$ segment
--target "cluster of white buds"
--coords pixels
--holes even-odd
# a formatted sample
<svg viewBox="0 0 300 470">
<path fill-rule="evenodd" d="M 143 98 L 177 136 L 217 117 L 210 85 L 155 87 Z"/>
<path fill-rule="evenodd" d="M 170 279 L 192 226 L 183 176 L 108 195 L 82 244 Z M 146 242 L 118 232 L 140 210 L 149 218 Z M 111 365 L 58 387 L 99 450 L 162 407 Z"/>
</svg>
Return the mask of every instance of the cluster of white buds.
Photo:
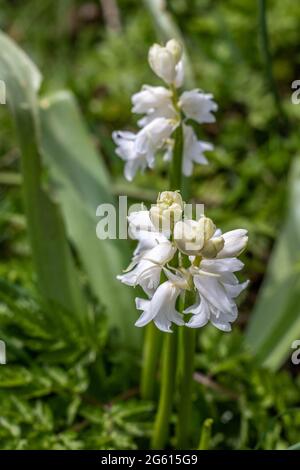
<svg viewBox="0 0 300 470">
<path fill-rule="evenodd" d="M 210 123 L 215 121 L 214 113 L 217 109 L 217 105 L 213 100 L 213 96 L 198 89 L 183 92 L 179 97 L 177 90 L 182 86 L 184 78 L 183 52 L 182 47 L 178 41 L 172 39 L 162 46 L 155 44 L 150 48 L 148 59 L 153 72 L 166 83 L 168 87 L 144 85 L 141 91 L 132 96 L 133 112 L 145 115 L 138 122 L 140 129 L 136 134 L 131 132 L 123 131 L 117 131 L 113 133 L 113 138 L 117 146 L 116 152 L 119 157 L 125 161 L 124 175 L 129 181 L 133 179 L 138 169 L 143 170 L 147 167 L 154 168 L 156 154 L 159 150 L 163 151 L 165 161 L 171 161 L 173 153 L 174 141 L 172 134 L 178 126 L 182 125 L 183 133 L 183 148 L 182 171 L 185 176 L 191 176 L 194 163 L 208 164 L 204 152 L 214 149 L 212 144 L 199 140 L 192 126 L 186 123 L 190 119 L 200 123 Z"/>
<path fill-rule="evenodd" d="M 232 322 L 237 318 L 238 311 L 234 300 L 247 285 L 247 282 L 240 283 L 234 273 L 242 269 L 243 263 L 236 258 L 245 248 L 248 240 L 247 231 L 242 229 L 234 230 L 223 234 L 215 226 L 212 220 L 203 215 L 196 221 L 185 218 L 185 206 L 179 192 L 165 191 L 158 196 L 157 204 L 150 209 L 132 213 L 128 218 L 131 237 L 139 241 L 131 263 L 126 272 L 117 278 L 129 286 L 141 286 L 149 299 L 136 298 L 136 306 L 142 313 L 135 326 L 143 326 L 153 321 L 160 330 L 170 333 L 172 323 L 194 328 L 202 327 L 210 321 L 216 327 L 224 331 L 230 331 Z M 185 298 L 193 299 L 190 305 L 186 305 L 182 315 L 176 308 L 177 298 L 187 290 L 191 294 Z M 183 314 L 189 314 L 187 322 Z"/>
</svg>

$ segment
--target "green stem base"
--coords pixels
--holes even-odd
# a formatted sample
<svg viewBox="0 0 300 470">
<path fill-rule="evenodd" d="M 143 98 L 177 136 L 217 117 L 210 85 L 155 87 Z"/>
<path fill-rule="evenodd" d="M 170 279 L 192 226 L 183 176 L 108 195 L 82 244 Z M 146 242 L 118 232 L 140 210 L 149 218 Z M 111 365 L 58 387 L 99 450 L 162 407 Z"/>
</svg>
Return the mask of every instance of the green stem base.
<svg viewBox="0 0 300 470">
<path fill-rule="evenodd" d="M 177 377 L 178 381 L 179 398 L 178 411 L 178 418 L 176 432 L 177 449 L 188 449 L 190 441 L 192 402 L 194 365 L 194 361 L 196 338 L 196 330 L 188 328 L 182 328 L 180 332 L 179 341 L 179 356 L 178 373 Z"/>
<path fill-rule="evenodd" d="M 177 348 L 177 329 L 174 328 L 174 332 L 171 334 L 166 334 L 164 338 L 163 357 L 161 381 L 161 386 L 159 404 L 154 426 L 153 434 L 152 438 L 151 449 L 164 449 L 167 443 L 169 435 L 169 426 L 170 418 L 174 396 L 176 364 Z"/>
<path fill-rule="evenodd" d="M 157 329 L 152 321 L 146 328 L 146 334 L 144 346 L 143 359 L 143 363 L 141 375 L 141 383 L 140 390 L 141 398 L 145 400 L 153 400 L 155 395 L 156 376 L 158 367 L 159 357 L 161 351 L 162 339 L 162 332 Z"/>
</svg>

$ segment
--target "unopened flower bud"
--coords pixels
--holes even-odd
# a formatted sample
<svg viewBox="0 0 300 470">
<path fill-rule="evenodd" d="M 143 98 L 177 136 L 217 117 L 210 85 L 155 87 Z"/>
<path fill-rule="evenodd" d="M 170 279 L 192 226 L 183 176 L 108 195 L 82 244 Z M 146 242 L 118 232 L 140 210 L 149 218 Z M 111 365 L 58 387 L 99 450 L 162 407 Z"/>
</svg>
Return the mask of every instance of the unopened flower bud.
<svg viewBox="0 0 300 470">
<path fill-rule="evenodd" d="M 151 207 L 149 212 L 150 218 L 155 228 L 159 231 L 166 232 L 170 233 L 173 229 L 175 224 L 182 218 L 183 206 L 182 198 L 179 193 L 166 191 L 160 194 L 158 198 L 157 205 Z"/>
<path fill-rule="evenodd" d="M 204 216 L 200 218 L 198 222 L 199 226 L 203 232 L 204 242 L 207 242 L 214 234 L 216 230 L 216 226 L 215 225 L 211 219 Z"/>
<path fill-rule="evenodd" d="M 174 55 L 174 47 L 171 43 L 171 51 L 169 48 L 160 46 L 159 44 L 154 44 L 149 51 L 148 60 L 151 68 L 156 75 L 167 83 L 169 84 L 174 82 L 176 78 L 176 66 L 178 61 Z M 178 50 L 175 54 L 178 55 Z"/>
<path fill-rule="evenodd" d="M 205 243 L 201 251 L 201 255 L 205 258 L 212 259 L 210 258 L 215 258 L 219 252 L 223 249 L 225 243 L 223 237 L 219 236 L 221 237 L 216 237 L 211 239 Z"/>
<path fill-rule="evenodd" d="M 180 191 L 163 191 L 163 192 L 159 194 L 157 201 L 157 205 L 167 207 L 173 206 L 171 205 L 176 204 L 182 208 L 183 210 L 183 203 L 182 198 L 179 192 Z"/>
<path fill-rule="evenodd" d="M 166 44 L 166 49 L 170 51 L 172 54 L 175 60 L 176 64 L 181 60 L 183 51 L 182 45 L 175 39 L 170 39 Z"/>
<path fill-rule="evenodd" d="M 203 227 L 200 226 L 198 222 L 192 220 L 178 221 L 174 228 L 174 239 L 177 246 L 179 250 L 185 254 L 190 255 L 195 255 L 200 252 L 204 244 L 204 238 Z"/>
<path fill-rule="evenodd" d="M 174 229 L 174 236 L 175 242 L 179 250 L 188 255 L 201 255 L 204 247 L 209 241 L 214 234 L 216 229 L 214 224 L 211 219 L 203 216 L 198 221 L 188 220 L 177 223 Z M 216 248 L 208 246 L 207 250 L 213 251 Z"/>
</svg>

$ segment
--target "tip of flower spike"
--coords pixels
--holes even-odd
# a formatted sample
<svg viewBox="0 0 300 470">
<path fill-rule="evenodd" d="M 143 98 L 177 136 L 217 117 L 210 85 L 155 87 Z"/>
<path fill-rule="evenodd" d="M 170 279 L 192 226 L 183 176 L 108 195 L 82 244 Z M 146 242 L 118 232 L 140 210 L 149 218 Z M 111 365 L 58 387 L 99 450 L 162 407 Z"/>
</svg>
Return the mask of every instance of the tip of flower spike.
<svg viewBox="0 0 300 470">
<path fill-rule="evenodd" d="M 181 60 L 183 52 L 183 48 L 181 43 L 177 40 L 175 39 L 171 39 L 166 43 L 166 47 L 172 54 L 177 64 L 180 60 Z"/>
</svg>

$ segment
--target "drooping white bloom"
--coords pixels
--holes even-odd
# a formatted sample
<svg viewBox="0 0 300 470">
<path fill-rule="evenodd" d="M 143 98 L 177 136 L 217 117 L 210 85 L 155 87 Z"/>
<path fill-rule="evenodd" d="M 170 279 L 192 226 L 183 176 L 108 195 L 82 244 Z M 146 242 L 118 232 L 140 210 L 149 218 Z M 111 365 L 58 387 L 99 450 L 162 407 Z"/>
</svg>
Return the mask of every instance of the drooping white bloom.
<svg viewBox="0 0 300 470">
<path fill-rule="evenodd" d="M 173 257 L 176 249 L 167 239 L 166 241 L 158 244 L 153 248 L 145 252 L 139 259 L 134 269 L 117 277 L 118 280 L 127 285 L 132 286 L 140 285 L 149 297 L 152 297 L 159 284 L 161 272 L 165 264 L 169 262 Z"/>
<path fill-rule="evenodd" d="M 124 175 L 128 181 L 132 181 L 136 173 L 139 169 L 143 171 L 146 167 L 151 165 L 152 161 L 147 162 L 147 154 L 145 153 L 137 152 L 135 143 L 137 135 L 131 132 L 123 131 L 117 131 L 113 133 L 113 139 L 117 146 L 116 153 L 121 159 L 125 161 Z"/>
<path fill-rule="evenodd" d="M 184 325 L 183 319 L 179 312 L 176 309 L 176 301 L 182 290 L 181 286 L 169 280 L 160 285 L 155 292 L 151 300 L 147 300 L 139 298 L 136 299 L 136 306 L 138 310 L 143 310 L 143 312 L 135 324 L 136 326 L 140 327 L 144 326 L 153 320 L 157 328 L 168 333 L 172 332 L 171 327 L 172 323 L 179 325 Z"/>
<path fill-rule="evenodd" d="M 179 118 L 172 102 L 172 91 L 160 86 L 154 87 L 148 85 L 144 85 L 141 91 L 132 96 L 132 101 L 133 105 L 132 112 L 146 115 L 138 121 L 138 125 L 142 127 L 148 124 L 154 119 L 158 117 L 163 117 L 175 120 Z"/>
<path fill-rule="evenodd" d="M 188 119 L 192 119 L 199 123 L 210 123 L 215 122 L 215 117 L 213 112 L 217 111 L 218 107 L 216 103 L 213 100 L 213 94 L 208 94 L 203 92 L 198 89 L 183 92 L 179 100 L 179 105 L 182 110 Z"/>
<path fill-rule="evenodd" d="M 240 283 L 233 273 L 242 269 L 243 263 L 236 258 L 223 258 L 225 259 L 202 260 L 200 264 L 199 268 L 191 268 L 193 279 L 197 292 L 197 300 L 195 304 L 185 310 L 185 313 L 192 313 L 193 315 L 187 324 L 188 327 L 196 328 L 201 327 L 210 321 L 214 326 L 223 331 L 231 331 L 231 323 L 236 320 L 238 312 L 234 299 L 246 288 L 249 282 Z"/>
<path fill-rule="evenodd" d="M 155 154 L 157 150 L 161 148 L 174 129 L 175 122 L 162 116 L 153 120 L 136 134 L 129 132 L 118 131 L 113 133 L 113 137 L 114 141 L 117 145 L 116 154 L 125 161 L 125 166 L 124 173 L 127 180 L 132 181 L 138 169 L 143 171 L 146 167 L 153 168 L 155 161 Z"/>
<path fill-rule="evenodd" d="M 204 155 L 204 152 L 213 150 L 213 145 L 207 142 L 202 141 L 197 139 L 197 137 L 192 127 L 187 125 L 183 125 L 184 141 L 183 151 L 182 170 L 183 174 L 188 177 L 192 175 L 194 163 L 205 165 L 209 163 Z"/>
<path fill-rule="evenodd" d="M 132 112 L 141 114 L 148 113 L 150 109 L 163 108 L 172 105 L 172 92 L 166 88 L 161 86 L 154 86 L 144 85 L 139 93 L 135 93 L 132 97 L 132 103 L 133 105 Z"/>
<path fill-rule="evenodd" d="M 211 144 L 197 139 L 192 127 L 186 125 L 186 119 L 192 119 L 199 123 L 207 123 L 216 121 L 213 113 L 217 110 L 217 105 L 213 100 L 213 95 L 205 93 L 198 89 L 183 92 L 178 100 L 176 89 L 182 86 L 184 78 L 184 65 L 183 48 L 177 40 L 172 39 L 163 46 L 155 44 L 150 48 L 148 58 L 150 66 L 157 76 L 163 79 L 169 87 L 144 85 L 140 91 L 132 96 L 133 112 L 144 115 L 137 123 L 141 129 L 137 134 L 127 133 L 114 133 L 113 137 L 118 146 L 117 153 L 125 162 L 125 176 L 130 182 L 140 168 L 142 172 L 146 167 L 153 168 L 155 163 L 155 153 L 162 148 L 164 152 L 164 161 L 172 161 L 175 140 L 172 134 L 178 126 L 183 126 L 184 142 L 184 149 L 182 161 L 182 171 L 185 176 L 192 176 L 194 163 L 205 164 L 209 163 L 203 153 L 214 149 Z"/>
<path fill-rule="evenodd" d="M 153 320 L 156 326 L 163 331 L 170 332 L 172 323 L 194 328 L 201 327 L 210 322 L 216 327 L 224 331 L 229 331 L 238 314 L 235 299 L 247 285 L 247 281 L 241 284 L 234 273 L 242 269 L 243 264 L 237 257 L 244 249 L 248 239 L 246 230 L 234 230 L 223 234 L 208 217 L 202 215 L 197 221 L 185 218 L 186 207 L 178 191 L 164 191 L 158 195 L 154 213 L 145 209 L 129 215 L 129 232 L 132 238 L 139 240 L 131 263 L 126 272 L 117 278 L 122 282 L 130 286 L 140 285 L 150 300 L 136 299 L 137 308 L 144 311 L 135 325 L 143 326 Z M 176 311 L 176 300 L 180 294 L 187 290 L 196 294 L 196 302 L 183 312 L 192 315 L 185 323 L 180 313 Z M 164 233 L 156 222 L 157 217 L 164 219 L 167 213 L 171 213 L 173 222 Z M 168 280 L 161 284 L 162 271 Z M 177 213 L 181 220 L 175 221 Z M 176 265 L 170 263 L 176 258 Z"/>
<path fill-rule="evenodd" d="M 150 48 L 148 58 L 150 66 L 156 75 L 170 85 L 172 84 L 177 87 L 182 85 L 183 78 L 182 53 L 182 48 L 178 41 L 174 40 L 169 40 L 164 47 L 157 44 L 155 44 Z"/>
<path fill-rule="evenodd" d="M 147 157 L 147 161 L 151 169 L 153 167 L 155 159 L 155 152 L 161 148 L 169 137 L 173 131 L 176 124 L 175 122 L 169 119 L 162 117 L 158 117 L 153 120 L 139 131 L 136 137 L 135 142 L 135 151 L 139 154 L 145 154 Z"/>
<path fill-rule="evenodd" d="M 237 229 L 225 233 L 221 236 L 224 240 L 224 246 L 222 250 L 218 253 L 217 258 L 221 258 L 234 257 L 239 256 L 246 246 L 248 242 L 247 230 L 243 229 Z"/>
<path fill-rule="evenodd" d="M 139 259 L 148 251 L 155 247 L 159 243 L 163 243 L 168 241 L 167 234 L 157 231 L 150 219 L 149 213 L 148 209 L 135 212 L 131 213 L 128 217 L 129 227 L 129 236 L 133 239 L 138 240 L 138 244 L 134 252 L 132 263 L 132 267 L 136 264 Z"/>
</svg>

